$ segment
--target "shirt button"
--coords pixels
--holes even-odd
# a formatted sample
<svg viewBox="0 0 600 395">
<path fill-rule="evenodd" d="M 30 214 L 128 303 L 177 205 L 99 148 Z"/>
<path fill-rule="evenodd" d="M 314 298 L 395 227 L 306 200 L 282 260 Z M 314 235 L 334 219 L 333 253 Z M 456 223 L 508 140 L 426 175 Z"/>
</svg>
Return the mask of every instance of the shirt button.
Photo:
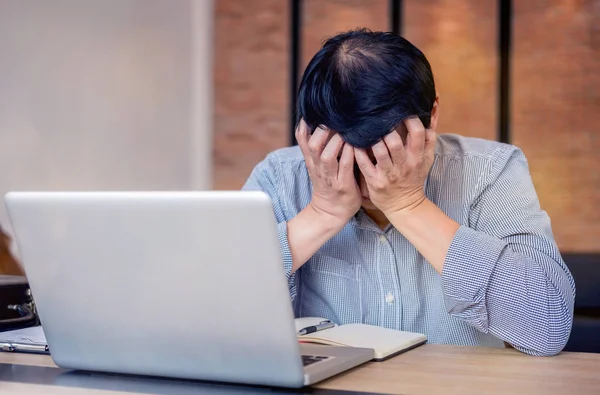
<svg viewBox="0 0 600 395">
<path fill-rule="evenodd" d="M 387 240 L 385 236 L 383 235 L 379 235 L 380 242 L 384 244 L 387 243 Z"/>
<path fill-rule="evenodd" d="M 391 292 L 387 294 L 385 298 L 385 301 L 389 304 L 393 303 L 395 298 L 394 297 L 394 296 Z"/>
</svg>

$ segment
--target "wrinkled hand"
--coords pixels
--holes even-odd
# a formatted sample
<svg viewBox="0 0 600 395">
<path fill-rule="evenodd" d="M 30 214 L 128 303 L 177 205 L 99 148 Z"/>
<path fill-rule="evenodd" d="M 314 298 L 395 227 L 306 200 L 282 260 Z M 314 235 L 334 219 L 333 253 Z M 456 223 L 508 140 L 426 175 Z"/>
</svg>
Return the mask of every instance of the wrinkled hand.
<svg viewBox="0 0 600 395">
<path fill-rule="evenodd" d="M 371 161 L 366 150 L 362 149 L 355 149 L 355 155 L 356 161 L 366 181 L 370 199 L 375 206 L 387 216 L 392 213 L 409 210 L 417 206 L 425 200 L 424 183 L 433 163 L 436 138 L 436 133 L 432 130 L 426 130 L 419 118 L 411 118 L 404 121 L 408 132 L 405 146 L 399 133 L 394 131 L 384 137 L 384 139 L 373 146 L 372 151 L 376 164 Z"/>
<path fill-rule="evenodd" d="M 331 220 L 338 221 L 341 226 L 345 225 L 360 208 L 362 201 L 362 197 L 354 175 L 354 148 L 343 141 L 339 134 L 319 128 L 310 136 L 308 126 L 302 120 L 296 131 L 296 137 L 305 159 L 308 172 L 312 182 L 313 192 L 310 204 L 315 211 L 330 217 Z"/>
</svg>

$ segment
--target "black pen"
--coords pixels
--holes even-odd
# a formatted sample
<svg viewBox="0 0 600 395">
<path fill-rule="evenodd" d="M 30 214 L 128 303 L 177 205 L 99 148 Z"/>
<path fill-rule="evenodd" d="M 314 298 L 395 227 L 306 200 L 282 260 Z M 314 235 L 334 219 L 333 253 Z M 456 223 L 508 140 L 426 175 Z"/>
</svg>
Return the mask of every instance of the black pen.
<svg viewBox="0 0 600 395">
<path fill-rule="evenodd" d="M 334 322 L 328 321 L 323 321 L 317 325 L 314 325 L 306 327 L 298 331 L 299 335 L 305 335 L 313 333 L 319 331 L 331 328 L 335 326 Z"/>
</svg>

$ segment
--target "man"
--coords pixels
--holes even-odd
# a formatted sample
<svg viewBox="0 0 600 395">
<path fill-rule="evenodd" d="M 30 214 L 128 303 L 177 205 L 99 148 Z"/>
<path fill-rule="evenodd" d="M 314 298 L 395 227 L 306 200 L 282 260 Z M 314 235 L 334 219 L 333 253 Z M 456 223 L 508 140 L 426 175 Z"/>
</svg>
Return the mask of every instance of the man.
<svg viewBox="0 0 600 395">
<path fill-rule="evenodd" d="M 572 322 L 575 285 L 554 241 L 549 218 L 540 207 L 524 155 L 515 146 L 454 135 L 436 135 L 440 106 L 430 66 L 423 53 L 403 38 L 390 34 L 358 30 L 338 35 L 328 40 L 307 66 L 298 94 L 299 123 L 296 133 L 299 146 L 274 151 L 255 168 L 243 189 L 264 191 L 271 197 L 278 227 L 281 250 L 296 315 L 326 317 L 340 324 L 357 322 L 427 334 L 429 342 L 464 345 L 504 346 L 505 342 L 531 355 L 554 355 L 562 350 L 568 339 Z"/>
</svg>

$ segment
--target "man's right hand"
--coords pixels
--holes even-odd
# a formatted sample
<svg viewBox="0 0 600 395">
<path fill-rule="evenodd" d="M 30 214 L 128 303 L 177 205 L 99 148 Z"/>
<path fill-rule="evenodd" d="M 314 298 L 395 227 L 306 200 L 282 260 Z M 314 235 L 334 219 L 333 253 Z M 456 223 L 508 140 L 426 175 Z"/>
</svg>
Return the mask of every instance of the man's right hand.
<svg viewBox="0 0 600 395">
<path fill-rule="evenodd" d="M 325 216 L 342 228 L 361 207 L 362 199 L 360 191 L 354 175 L 354 148 L 343 141 L 339 134 L 319 128 L 310 136 L 310 130 L 302 119 L 296 131 L 296 138 L 304 157 L 313 188 L 313 192 L 310 205 L 316 212 Z"/>
<path fill-rule="evenodd" d="M 302 120 L 296 131 L 296 137 L 303 153 L 313 189 L 311 203 L 287 223 L 287 236 L 293 263 L 291 272 L 294 272 L 310 259 L 323 245 L 340 231 L 360 208 L 362 201 L 362 197 L 354 175 L 354 148 L 344 142 L 338 134 L 318 128 L 311 137 L 306 123 Z"/>
</svg>

